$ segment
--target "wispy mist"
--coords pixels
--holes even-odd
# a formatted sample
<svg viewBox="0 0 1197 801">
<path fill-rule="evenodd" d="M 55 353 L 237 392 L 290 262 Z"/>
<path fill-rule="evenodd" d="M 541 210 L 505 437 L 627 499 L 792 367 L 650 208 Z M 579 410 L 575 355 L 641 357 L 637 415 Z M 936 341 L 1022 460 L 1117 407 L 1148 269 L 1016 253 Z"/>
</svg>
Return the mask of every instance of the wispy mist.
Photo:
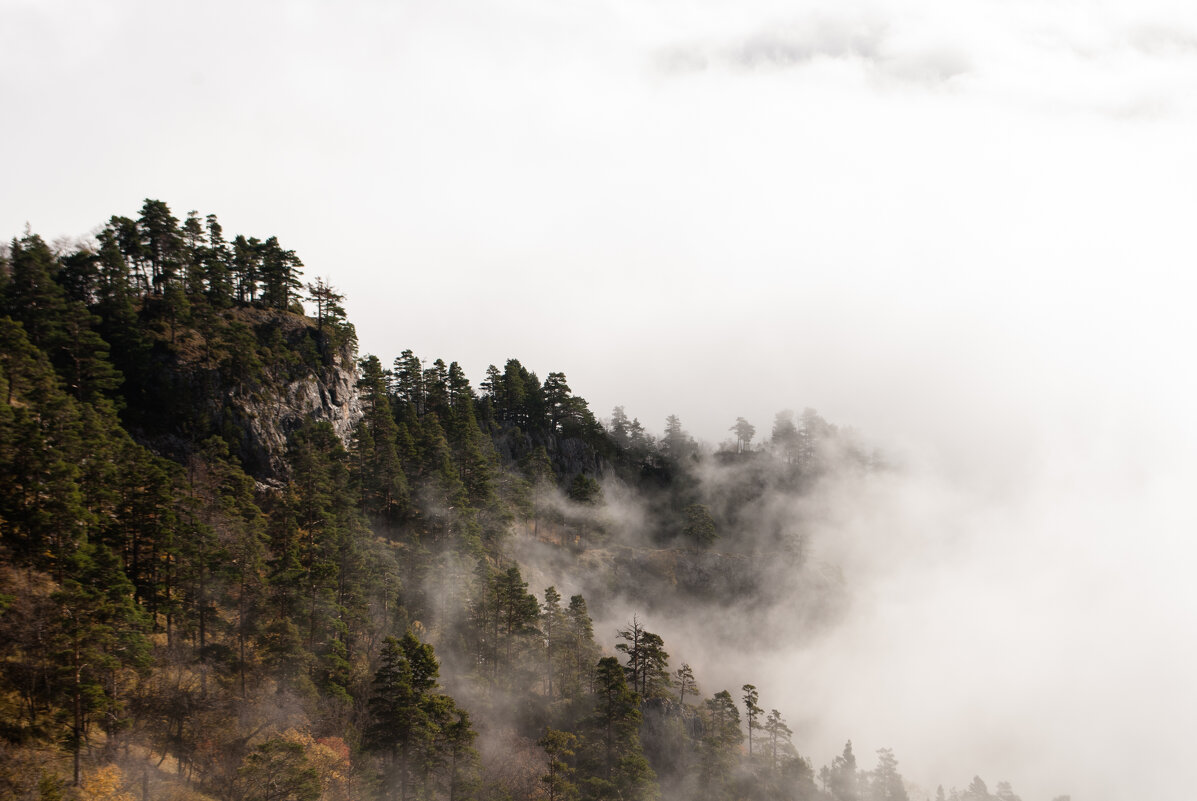
<svg viewBox="0 0 1197 801">
<path fill-rule="evenodd" d="M 710 691 L 750 682 L 793 723 L 797 748 L 820 766 L 851 736 L 866 766 L 877 747 L 893 747 L 908 778 L 927 786 L 1008 779 L 1024 798 L 1189 800 L 1183 769 L 1197 719 L 1194 464 L 1193 286 L 1197 15 L 1172 3 L 827 2 L 800 14 L 789 3 L 596 3 L 583 8 L 458 2 L 341 8 L 299 2 L 276 14 L 216 3 L 201 13 L 143 2 L 4 4 L 0 80 L 13 118 L 0 131 L 0 145 L 13 156 L 0 205 L 0 230 L 78 235 L 94 224 L 95 209 L 133 208 L 144 196 L 169 198 L 177 210 L 219 208 L 230 230 L 271 230 L 343 290 L 364 351 L 448 353 L 473 376 L 513 355 L 542 371 L 562 370 L 600 416 L 619 403 L 654 431 L 670 413 L 711 443 L 742 415 L 764 433 L 777 409 L 811 407 L 884 448 L 895 469 L 836 480 L 801 498 L 771 497 L 761 514 L 793 523 L 806 551 L 799 574 L 768 573 L 767 637 L 753 644 L 746 609 L 655 616 L 647 604 L 605 598 L 600 637 L 638 612 Z M 606 493 L 616 536 L 635 539 L 641 511 L 612 485 Z M 570 577 L 571 564 L 523 545 L 542 582 Z M 125 86 L 153 103 L 113 101 Z"/>
</svg>

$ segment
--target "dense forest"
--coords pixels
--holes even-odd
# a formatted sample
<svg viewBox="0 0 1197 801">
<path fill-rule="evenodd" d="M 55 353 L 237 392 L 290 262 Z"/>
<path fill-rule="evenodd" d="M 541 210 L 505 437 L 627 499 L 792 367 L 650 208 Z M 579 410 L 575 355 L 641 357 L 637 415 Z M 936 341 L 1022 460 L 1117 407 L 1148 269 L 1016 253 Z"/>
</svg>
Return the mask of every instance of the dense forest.
<svg viewBox="0 0 1197 801">
<path fill-rule="evenodd" d="M 700 667 L 673 660 L 658 627 L 679 609 L 759 609 L 778 603 L 775 576 L 797 575 L 807 559 L 805 532 L 777 501 L 815 495 L 828 474 L 888 469 L 873 451 L 811 410 L 778 413 L 767 438 L 741 417 L 720 447 L 699 444 L 672 415 L 658 437 L 619 407 L 601 421 L 558 371 L 539 375 L 513 358 L 490 368 L 475 389 L 459 364 L 403 351 L 391 360 L 359 355 L 341 295 L 324 280 L 302 281 L 303 262 L 275 238 L 227 237 L 215 216 L 176 218 L 164 202 L 147 200 L 136 218 L 114 217 L 91 238 L 52 246 L 28 230 L 0 253 L 0 521 L 0 799 L 231 801 L 730 799 L 861 801 L 1018 799 L 1008 783 L 916 792 L 903 778 L 890 748 L 859 764 L 850 741 L 829 765 L 817 767 L 796 750 L 786 716 L 744 676 L 738 687 L 706 688 Z M 838 593 L 832 580 L 809 586 L 795 615 L 833 613 Z M 594 623 L 625 607 L 640 611 L 607 630 Z"/>
</svg>

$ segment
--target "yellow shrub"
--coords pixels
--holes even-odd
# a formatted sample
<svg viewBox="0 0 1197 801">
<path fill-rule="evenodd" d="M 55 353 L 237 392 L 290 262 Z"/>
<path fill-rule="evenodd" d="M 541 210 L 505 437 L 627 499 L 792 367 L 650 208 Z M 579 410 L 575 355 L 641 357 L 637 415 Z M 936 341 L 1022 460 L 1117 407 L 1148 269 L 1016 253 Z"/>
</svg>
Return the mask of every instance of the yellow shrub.
<svg viewBox="0 0 1197 801">
<path fill-rule="evenodd" d="M 81 781 L 80 794 L 81 801 L 135 801 L 133 794 L 121 790 L 124 775 L 118 766 L 109 765 L 87 772 Z"/>
</svg>

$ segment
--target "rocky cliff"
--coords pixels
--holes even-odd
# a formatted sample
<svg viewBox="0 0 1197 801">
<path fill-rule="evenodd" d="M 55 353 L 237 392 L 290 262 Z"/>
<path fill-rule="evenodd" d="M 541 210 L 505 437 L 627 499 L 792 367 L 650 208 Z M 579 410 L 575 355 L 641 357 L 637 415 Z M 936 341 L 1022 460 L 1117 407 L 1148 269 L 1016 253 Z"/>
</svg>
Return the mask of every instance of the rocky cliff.
<svg viewBox="0 0 1197 801">
<path fill-rule="evenodd" d="M 224 419 L 237 433 L 241 458 L 249 471 L 268 483 L 286 475 L 285 454 L 289 436 L 309 420 L 328 422 L 347 448 L 354 429 L 363 416 L 351 353 L 336 354 L 331 364 L 294 379 L 274 381 L 269 392 L 246 392 L 239 386 L 218 399 L 219 410 L 213 409 L 215 415 Z"/>
<path fill-rule="evenodd" d="M 286 450 L 289 436 L 308 421 L 327 421 L 346 446 L 363 414 L 356 383 L 356 354 L 352 336 L 339 336 L 300 314 L 252 308 L 229 309 L 203 330 L 191 328 L 171 341 L 164 339 L 156 343 L 152 369 L 143 380 L 148 386 L 136 398 L 129 414 L 134 435 L 156 451 L 183 463 L 201 441 L 215 435 L 224 439 L 250 474 L 265 485 L 277 484 L 286 477 Z"/>
</svg>

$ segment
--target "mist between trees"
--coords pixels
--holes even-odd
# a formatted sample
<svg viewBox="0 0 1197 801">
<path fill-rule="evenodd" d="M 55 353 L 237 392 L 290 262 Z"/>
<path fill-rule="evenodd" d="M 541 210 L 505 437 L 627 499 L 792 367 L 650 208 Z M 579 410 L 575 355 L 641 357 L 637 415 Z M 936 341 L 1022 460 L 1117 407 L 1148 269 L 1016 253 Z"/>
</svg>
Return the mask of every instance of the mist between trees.
<svg viewBox="0 0 1197 801">
<path fill-rule="evenodd" d="M 790 717 L 757 675 L 727 677 L 722 654 L 755 654 L 819 635 L 843 615 L 850 596 L 836 565 L 811 557 L 811 539 L 836 503 L 896 470 L 858 436 L 808 410 L 778 413 L 767 438 L 743 417 L 730 423 L 731 440 L 716 447 L 697 443 L 672 416 L 659 437 L 619 407 L 602 423 L 559 371 L 540 378 L 514 358 L 489 369 L 476 391 L 458 364 L 404 352 L 392 361 L 358 356 L 339 293 L 324 280 L 301 283 L 302 262 L 273 238 L 226 238 L 214 215 L 177 220 L 161 201 L 147 200 L 137 218 L 114 217 L 90 240 L 51 247 L 32 232 L 13 240 L 0 263 L 0 608 L 0 797 L 18 799 L 242 799 L 252 801 L 339 799 L 812 799 L 843 801 L 918 798 L 889 747 L 861 765 L 849 741 L 822 767 L 799 752 L 829 744 L 795 742 Z M 1017 799 L 1006 782 L 993 792 L 977 777 L 963 791 L 937 789 L 936 799 Z"/>
</svg>

